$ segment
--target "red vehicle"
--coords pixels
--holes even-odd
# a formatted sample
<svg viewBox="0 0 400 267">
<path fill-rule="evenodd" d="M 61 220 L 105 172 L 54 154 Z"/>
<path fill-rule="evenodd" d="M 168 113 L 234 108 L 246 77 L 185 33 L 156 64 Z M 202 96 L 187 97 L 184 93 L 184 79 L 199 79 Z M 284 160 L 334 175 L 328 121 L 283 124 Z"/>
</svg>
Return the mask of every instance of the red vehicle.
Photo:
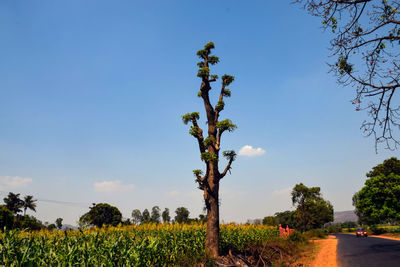
<svg viewBox="0 0 400 267">
<path fill-rule="evenodd" d="M 356 231 L 356 236 L 358 237 L 362 236 L 367 237 L 368 235 L 365 229 L 363 228 L 358 228 Z"/>
</svg>

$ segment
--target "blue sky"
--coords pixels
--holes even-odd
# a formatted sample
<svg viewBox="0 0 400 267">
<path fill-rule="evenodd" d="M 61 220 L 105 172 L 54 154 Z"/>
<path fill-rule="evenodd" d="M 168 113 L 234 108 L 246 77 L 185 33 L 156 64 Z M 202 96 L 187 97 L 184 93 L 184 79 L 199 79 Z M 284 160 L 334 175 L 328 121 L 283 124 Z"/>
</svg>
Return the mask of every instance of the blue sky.
<svg viewBox="0 0 400 267">
<path fill-rule="evenodd" d="M 168 207 L 173 212 L 179 206 L 188 207 L 194 217 L 202 211 L 202 194 L 196 187 L 190 170 L 203 168 L 195 140 L 188 133 L 188 127 L 181 122 L 181 114 L 198 110 L 204 115 L 202 104 L 197 95 L 200 82 L 196 75 L 196 51 L 209 41 L 214 41 L 221 62 L 211 71 L 221 76 L 225 73 L 235 75 L 235 81 L 230 87 L 232 94 L 221 117 L 230 119 L 238 125 L 238 130 L 223 137 L 223 149 L 239 150 L 246 145 L 263 149 L 265 153 L 255 157 L 239 156 L 233 165 L 232 175 L 224 177 L 221 187 L 221 218 L 225 221 L 243 222 L 250 218 L 258 218 L 291 208 L 290 189 L 300 181 L 309 186 L 320 186 L 325 198 L 331 201 L 337 211 L 352 209 L 351 196 L 363 186 L 366 172 L 385 159 L 399 154 L 381 149 L 375 154 L 373 139 L 363 137 L 359 128 L 367 114 L 355 111 L 351 101 L 355 88 L 339 86 L 328 70 L 330 32 L 322 32 L 320 21 L 288 1 L 98 1 L 0 1 L 0 92 L 1 96 L 0 115 L 0 190 L 2 198 L 9 191 L 30 194 L 39 199 L 36 217 L 51 222 L 61 216 L 66 223 L 74 224 L 92 202 L 106 202 L 116 205 L 127 218 L 133 209 L 149 209 L 153 206 Z M 44 200 L 58 200 L 66 203 L 52 203 Z"/>
</svg>

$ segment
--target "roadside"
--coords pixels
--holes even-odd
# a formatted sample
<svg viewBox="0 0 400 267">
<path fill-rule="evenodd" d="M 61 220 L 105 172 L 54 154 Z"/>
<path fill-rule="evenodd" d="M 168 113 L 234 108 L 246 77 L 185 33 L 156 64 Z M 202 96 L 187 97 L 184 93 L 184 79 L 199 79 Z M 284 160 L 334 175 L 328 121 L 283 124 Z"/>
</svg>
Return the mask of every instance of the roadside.
<svg viewBox="0 0 400 267">
<path fill-rule="evenodd" d="M 338 241 L 335 236 L 329 235 L 327 239 L 323 239 L 315 240 L 313 242 L 319 245 L 320 248 L 316 256 L 315 260 L 311 263 L 310 267 L 336 267 L 338 266 L 337 261 L 337 245 Z"/>
<path fill-rule="evenodd" d="M 395 240 L 400 240 L 400 236 L 399 234 L 387 233 L 383 233 L 385 234 L 375 235 L 367 235 L 370 237 L 374 237 L 386 239 Z M 341 233 L 344 234 L 351 235 L 355 235 L 355 233 Z"/>
<path fill-rule="evenodd" d="M 370 235 L 371 237 L 375 237 L 387 239 L 394 240 L 400 240 L 400 235 L 398 234 L 384 233 L 386 234 L 376 235 Z"/>
</svg>

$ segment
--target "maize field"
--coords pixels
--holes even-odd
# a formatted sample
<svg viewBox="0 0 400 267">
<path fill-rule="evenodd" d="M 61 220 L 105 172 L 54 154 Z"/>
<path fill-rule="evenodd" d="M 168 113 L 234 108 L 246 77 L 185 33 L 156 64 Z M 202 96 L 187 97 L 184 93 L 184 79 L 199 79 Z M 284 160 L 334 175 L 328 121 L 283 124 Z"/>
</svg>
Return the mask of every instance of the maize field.
<svg viewBox="0 0 400 267">
<path fill-rule="evenodd" d="M 133 225 L 127 226 L 95 228 L 84 230 L 60 231 L 52 231 L 44 230 L 32 232 L 13 230 L 0 233 L 0 266 L 7 266 L 172 266 L 190 265 L 205 259 L 205 246 L 206 226 L 202 224 L 146 224 L 138 226 Z M 258 244 L 279 239 L 279 231 L 272 227 L 259 225 L 243 225 L 230 224 L 221 226 L 220 233 L 221 238 L 220 243 L 221 250 L 231 249 L 244 249 L 247 245 Z"/>
</svg>

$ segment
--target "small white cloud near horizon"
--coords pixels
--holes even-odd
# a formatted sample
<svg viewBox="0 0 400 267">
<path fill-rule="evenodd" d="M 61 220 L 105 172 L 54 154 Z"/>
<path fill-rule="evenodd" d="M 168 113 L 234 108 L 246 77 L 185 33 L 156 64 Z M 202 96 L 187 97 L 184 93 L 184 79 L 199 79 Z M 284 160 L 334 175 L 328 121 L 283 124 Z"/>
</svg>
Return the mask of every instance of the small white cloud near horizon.
<svg viewBox="0 0 400 267">
<path fill-rule="evenodd" d="M 167 192 L 167 196 L 172 198 L 177 197 L 181 195 L 179 191 L 175 190 L 174 190 Z"/>
<path fill-rule="evenodd" d="M 278 189 L 280 190 L 274 190 L 272 193 L 273 196 L 291 196 L 291 194 L 292 188 L 288 187 L 289 188 Z"/>
<path fill-rule="evenodd" d="M 244 145 L 239 151 L 238 155 L 241 156 L 253 157 L 257 156 L 261 156 L 265 154 L 267 152 L 264 149 L 260 148 L 253 148 L 253 147 L 249 145 Z"/>
<path fill-rule="evenodd" d="M 127 192 L 133 189 L 135 185 L 131 184 L 123 184 L 120 180 L 116 180 L 114 181 L 105 181 L 94 183 L 94 190 L 97 192 L 106 193 L 123 192 Z"/>
<path fill-rule="evenodd" d="M 9 188 L 15 188 L 24 187 L 26 186 L 34 180 L 31 178 L 27 178 L 16 176 L 0 176 L 0 188 L 4 189 Z"/>
</svg>

